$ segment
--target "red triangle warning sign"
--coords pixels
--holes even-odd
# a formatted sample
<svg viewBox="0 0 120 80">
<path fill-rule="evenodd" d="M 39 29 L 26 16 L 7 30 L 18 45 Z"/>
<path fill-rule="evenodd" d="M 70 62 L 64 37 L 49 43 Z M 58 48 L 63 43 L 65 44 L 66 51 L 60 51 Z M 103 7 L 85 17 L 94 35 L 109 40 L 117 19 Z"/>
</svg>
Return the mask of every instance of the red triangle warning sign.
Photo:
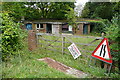
<svg viewBox="0 0 120 80">
<path fill-rule="evenodd" d="M 112 58 L 110 54 L 110 49 L 108 43 L 108 39 L 106 38 L 104 38 L 94 51 L 93 50 L 92 57 L 93 57 L 108 63 L 112 63 Z"/>
</svg>

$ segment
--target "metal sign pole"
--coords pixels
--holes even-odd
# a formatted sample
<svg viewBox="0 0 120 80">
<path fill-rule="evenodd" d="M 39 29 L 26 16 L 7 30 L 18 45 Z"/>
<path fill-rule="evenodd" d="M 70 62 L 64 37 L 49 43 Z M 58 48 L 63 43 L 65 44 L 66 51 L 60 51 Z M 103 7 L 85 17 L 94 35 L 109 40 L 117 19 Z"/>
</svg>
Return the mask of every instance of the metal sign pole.
<svg viewBox="0 0 120 80">
<path fill-rule="evenodd" d="M 90 63 L 91 63 L 92 57 L 90 57 L 90 61 L 89 60 L 88 66 L 91 67 Z"/>
<path fill-rule="evenodd" d="M 108 75 L 110 76 L 110 72 L 112 67 L 112 65 L 111 63 L 108 71 Z"/>
<path fill-rule="evenodd" d="M 89 67 L 94 67 L 92 66 L 91 65 L 91 64 L 93 57 L 90 57 L 90 60 L 88 64 Z M 112 67 L 112 64 L 110 64 L 108 71 L 108 76 L 110 76 L 110 72 Z M 95 60 L 94 65 L 96 64 L 96 60 Z M 97 58 L 93 58 L 95 59 Z M 108 62 L 107 64 L 109 64 Z M 104 62 L 104 61 L 103 60 L 103 62 Z M 106 62 L 105 61 L 105 63 L 106 63 Z"/>
</svg>

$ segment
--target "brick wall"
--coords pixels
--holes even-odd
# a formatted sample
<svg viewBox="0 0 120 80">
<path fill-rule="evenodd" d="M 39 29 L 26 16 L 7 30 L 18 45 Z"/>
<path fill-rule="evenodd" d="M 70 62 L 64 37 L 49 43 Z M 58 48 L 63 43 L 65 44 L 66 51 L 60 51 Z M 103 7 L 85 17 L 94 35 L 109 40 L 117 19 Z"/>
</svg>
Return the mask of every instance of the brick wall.
<svg viewBox="0 0 120 80">
<path fill-rule="evenodd" d="M 36 26 L 33 22 L 32 25 L 32 30 L 36 30 Z"/>
<path fill-rule="evenodd" d="M 31 50 L 31 51 L 36 49 L 37 47 L 36 32 L 33 30 L 29 30 L 28 33 L 28 49 Z"/>
<path fill-rule="evenodd" d="M 44 24 L 43 23 L 43 28 L 44 28 L 43 32 L 46 33 L 46 26 L 48 25 Z"/>
<path fill-rule="evenodd" d="M 88 24 L 88 35 L 90 32 L 90 24 Z"/>
<path fill-rule="evenodd" d="M 82 23 L 78 25 L 77 28 L 76 33 L 77 35 L 82 34 L 83 34 L 83 23 Z"/>
</svg>

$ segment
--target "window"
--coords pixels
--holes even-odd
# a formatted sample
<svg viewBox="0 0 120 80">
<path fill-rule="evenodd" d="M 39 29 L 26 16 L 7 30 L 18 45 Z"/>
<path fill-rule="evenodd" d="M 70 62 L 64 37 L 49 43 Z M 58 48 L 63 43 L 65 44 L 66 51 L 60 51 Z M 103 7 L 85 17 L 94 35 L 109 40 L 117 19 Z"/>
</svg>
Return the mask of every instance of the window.
<svg viewBox="0 0 120 80">
<path fill-rule="evenodd" d="M 40 27 L 38 23 L 37 25 L 37 29 L 40 29 Z"/>
<path fill-rule="evenodd" d="M 43 24 L 36 24 L 36 29 L 43 29 Z"/>
<path fill-rule="evenodd" d="M 40 24 L 40 28 L 43 28 L 43 24 Z"/>
</svg>

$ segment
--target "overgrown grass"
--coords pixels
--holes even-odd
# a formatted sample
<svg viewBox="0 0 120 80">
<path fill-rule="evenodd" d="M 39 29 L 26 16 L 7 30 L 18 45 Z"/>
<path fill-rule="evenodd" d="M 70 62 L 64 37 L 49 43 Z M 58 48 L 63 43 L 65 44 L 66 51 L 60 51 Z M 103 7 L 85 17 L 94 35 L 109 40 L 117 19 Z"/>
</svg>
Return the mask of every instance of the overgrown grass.
<svg viewBox="0 0 120 80">
<path fill-rule="evenodd" d="M 25 48 L 25 50 L 16 52 L 20 54 L 15 57 L 11 57 L 10 60 L 11 61 L 3 62 L 2 63 L 2 77 L 5 78 L 72 78 L 70 77 L 74 78 L 75 77 L 62 73 L 64 72 L 57 71 L 57 70 L 50 67 L 45 63 L 41 61 L 38 61 L 37 59 L 47 56 L 47 53 L 46 56 L 43 52 L 42 54 L 42 50 L 38 50 L 31 52 Z M 22 55 L 23 54 L 25 55 Z"/>
<path fill-rule="evenodd" d="M 3 62 L 3 78 L 62 78 L 60 77 L 64 78 L 66 78 L 64 77 L 70 78 L 71 76 L 65 74 L 54 69 L 50 67 L 45 63 L 41 61 L 39 61 L 35 58 L 31 56 L 34 54 L 31 55 L 30 53 L 29 57 L 20 59 L 21 58 L 15 58 L 13 59 L 9 62 L 7 64 Z"/>
<path fill-rule="evenodd" d="M 81 56 L 75 60 L 73 59 L 72 55 L 68 54 L 62 54 L 61 52 L 53 51 L 48 50 L 41 47 L 44 47 L 44 45 L 39 45 L 38 49 L 35 50 L 31 52 L 27 49 L 27 43 L 26 46 L 24 49 L 24 50 L 17 52 L 21 55 L 19 55 L 14 58 L 13 56 L 10 61 L 2 63 L 2 77 L 5 78 L 74 78 L 73 76 L 65 74 L 50 67 L 45 63 L 41 61 L 36 60 L 41 58 L 48 57 L 49 57 L 66 65 L 77 69 L 82 71 L 88 74 L 87 78 L 94 78 L 92 77 L 101 78 L 107 78 L 109 77 L 104 74 L 105 70 L 98 67 L 89 67 L 88 65 L 90 58 L 85 57 Z M 85 42 L 87 43 L 93 40 L 94 39 L 84 39 L 83 38 L 74 40 L 75 41 Z M 114 74 L 114 73 L 110 75 L 112 76 L 110 77 L 115 78 L 120 78 L 119 74 Z M 56 42 L 51 45 L 57 45 L 61 46 L 61 43 Z M 43 41 L 39 41 L 45 44 L 47 44 L 47 42 Z M 61 50 L 61 47 L 57 47 L 59 48 L 53 48 L 56 49 Z M 45 37 L 52 40 L 53 38 L 51 37 Z M 71 44 L 67 44 L 65 45 L 66 47 Z M 97 42 L 93 44 L 99 44 L 99 42 Z M 91 53 L 87 53 L 85 54 L 91 55 Z M 91 50 L 94 50 L 95 46 L 94 49 L 92 46 Z M 55 37 L 54 37 L 55 40 L 57 38 Z M 80 46 L 78 47 L 82 47 L 82 48 L 84 47 Z M 90 48 L 86 48 L 84 49 L 88 49 Z M 62 38 L 58 39 L 61 40 L 61 39 Z M 45 47 L 48 48 L 48 47 L 49 46 Z M 52 48 L 51 46 L 50 48 Z M 83 52 L 82 54 L 84 54 Z M 23 54 L 25 55 L 22 55 Z"/>
</svg>

